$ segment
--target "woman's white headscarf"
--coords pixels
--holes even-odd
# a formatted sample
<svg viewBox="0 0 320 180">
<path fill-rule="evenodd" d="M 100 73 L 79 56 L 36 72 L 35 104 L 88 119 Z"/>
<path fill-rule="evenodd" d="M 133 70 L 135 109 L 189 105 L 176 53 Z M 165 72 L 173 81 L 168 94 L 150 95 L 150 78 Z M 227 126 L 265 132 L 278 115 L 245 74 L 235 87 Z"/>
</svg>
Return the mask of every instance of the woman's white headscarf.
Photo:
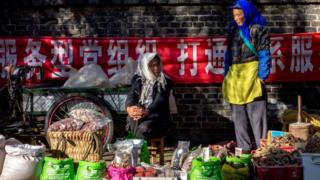
<svg viewBox="0 0 320 180">
<path fill-rule="evenodd" d="M 160 58 L 158 54 L 156 53 L 145 53 L 143 57 L 139 60 L 138 64 L 137 71 L 136 73 L 141 77 L 142 81 L 142 89 L 139 101 L 142 106 L 143 104 L 146 108 L 147 107 L 151 104 L 153 100 L 152 97 L 153 88 L 156 82 L 158 82 L 160 86 L 158 88 L 159 91 L 161 87 L 164 88 L 166 84 L 166 80 L 162 70 L 162 63 Z M 160 76 L 157 78 L 149 68 L 149 63 L 155 58 L 159 58 L 160 68 Z"/>
</svg>

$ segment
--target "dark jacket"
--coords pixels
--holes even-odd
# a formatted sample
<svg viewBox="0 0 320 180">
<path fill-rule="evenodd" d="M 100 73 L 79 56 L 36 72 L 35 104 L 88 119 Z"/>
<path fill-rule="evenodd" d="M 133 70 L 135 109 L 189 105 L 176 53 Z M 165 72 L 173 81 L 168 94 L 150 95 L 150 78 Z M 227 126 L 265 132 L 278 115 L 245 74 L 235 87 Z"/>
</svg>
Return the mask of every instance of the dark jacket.
<svg viewBox="0 0 320 180">
<path fill-rule="evenodd" d="M 153 100 L 152 104 L 148 107 L 149 112 L 150 112 L 149 116 L 142 119 L 140 121 L 150 120 L 159 121 L 161 124 L 166 126 L 171 120 L 171 118 L 169 106 L 169 98 L 170 92 L 172 88 L 172 81 L 168 78 L 166 76 L 166 85 L 163 89 L 158 82 L 157 82 L 153 88 L 153 95 L 152 93 Z M 139 75 L 135 74 L 137 75 L 134 75 L 131 81 L 131 88 L 128 94 L 126 101 L 126 107 L 135 105 L 139 105 L 139 100 L 142 89 L 142 81 Z M 158 91 L 158 88 L 160 88 L 160 91 Z"/>
<path fill-rule="evenodd" d="M 268 29 L 257 24 L 254 25 L 249 27 L 251 40 L 250 42 L 257 51 L 259 57 L 256 56 L 245 44 L 239 33 L 239 29 L 235 27 L 231 27 L 228 32 L 227 41 L 227 50 L 224 63 L 224 75 L 226 75 L 229 69 L 232 64 L 243 63 L 248 62 L 254 60 L 259 60 L 258 76 L 261 80 L 265 80 L 269 76 L 270 70 L 271 59 L 272 59 L 270 51 L 270 40 L 268 32 Z"/>
</svg>

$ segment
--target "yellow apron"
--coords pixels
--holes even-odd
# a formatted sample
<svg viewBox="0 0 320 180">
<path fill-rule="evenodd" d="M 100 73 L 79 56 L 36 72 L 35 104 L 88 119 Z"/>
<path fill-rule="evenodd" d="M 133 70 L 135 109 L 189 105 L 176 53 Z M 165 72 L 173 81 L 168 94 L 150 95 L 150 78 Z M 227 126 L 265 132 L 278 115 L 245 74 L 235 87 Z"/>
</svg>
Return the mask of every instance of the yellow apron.
<svg viewBox="0 0 320 180">
<path fill-rule="evenodd" d="M 258 61 L 249 61 L 251 62 L 247 62 L 238 64 L 233 64 L 230 68 L 225 78 L 224 79 L 222 86 L 222 93 L 225 100 L 232 104 L 236 104 L 240 105 L 245 104 L 252 102 L 255 98 L 262 96 L 262 86 L 261 81 L 258 77 L 257 75 L 258 71 Z"/>
</svg>

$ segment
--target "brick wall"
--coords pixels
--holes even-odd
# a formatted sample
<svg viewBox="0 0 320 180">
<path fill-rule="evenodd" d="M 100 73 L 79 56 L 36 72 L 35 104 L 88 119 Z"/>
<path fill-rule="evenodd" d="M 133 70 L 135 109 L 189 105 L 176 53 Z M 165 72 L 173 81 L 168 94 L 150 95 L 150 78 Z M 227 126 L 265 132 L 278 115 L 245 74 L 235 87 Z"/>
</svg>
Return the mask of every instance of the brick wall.
<svg viewBox="0 0 320 180">
<path fill-rule="evenodd" d="M 114 37 L 119 36 L 126 37 L 130 36 L 143 37 L 197 36 L 205 36 L 224 35 L 226 24 L 232 18 L 228 7 L 231 1 L 209 0 L 181 0 L 177 1 L 163 0 L 110 1 L 94 0 L 71 1 L 55 0 L 25 0 L 23 1 L 6 1 L 0 2 L 0 35 L 5 36 L 17 35 L 30 36 L 65 36 L 70 37 L 105 36 Z M 221 93 L 221 84 L 213 84 L 211 85 L 191 85 L 193 86 L 178 85 L 174 88 L 179 114 L 174 116 L 172 139 L 190 139 L 194 144 L 214 142 L 229 139 L 234 139 L 233 125 L 230 119 L 230 106 L 223 101 Z M 268 20 L 271 33 L 320 32 L 320 0 L 257 0 L 254 1 Z M 296 106 L 296 97 L 298 93 L 303 95 L 304 108 L 311 112 L 318 112 L 319 107 L 318 98 L 319 100 L 320 82 L 297 82 L 295 83 L 275 83 L 267 85 L 268 101 L 269 127 L 273 129 L 279 129 L 278 116 L 286 106 Z"/>
</svg>

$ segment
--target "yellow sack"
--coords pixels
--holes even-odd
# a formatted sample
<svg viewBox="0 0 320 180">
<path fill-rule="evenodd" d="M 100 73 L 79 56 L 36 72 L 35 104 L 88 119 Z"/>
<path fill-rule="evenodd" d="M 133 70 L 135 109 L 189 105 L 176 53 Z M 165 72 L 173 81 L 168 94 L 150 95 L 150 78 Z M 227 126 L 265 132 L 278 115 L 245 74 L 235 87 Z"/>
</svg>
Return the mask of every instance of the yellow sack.
<svg viewBox="0 0 320 180">
<path fill-rule="evenodd" d="M 223 163 L 222 169 L 221 169 L 224 180 L 245 180 L 249 178 L 250 174 L 249 167 L 235 168 L 230 165 L 225 163 L 224 165 Z"/>
<path fill-rule="evenodd" d="M 308 119 L 308 123 L 309 121 L 313 126 L 315 130 L 316 131 L 320 131 L 320 116 L 315 114 L 311 114 L 309 115 L 307 114 Z"/>
</svg>

